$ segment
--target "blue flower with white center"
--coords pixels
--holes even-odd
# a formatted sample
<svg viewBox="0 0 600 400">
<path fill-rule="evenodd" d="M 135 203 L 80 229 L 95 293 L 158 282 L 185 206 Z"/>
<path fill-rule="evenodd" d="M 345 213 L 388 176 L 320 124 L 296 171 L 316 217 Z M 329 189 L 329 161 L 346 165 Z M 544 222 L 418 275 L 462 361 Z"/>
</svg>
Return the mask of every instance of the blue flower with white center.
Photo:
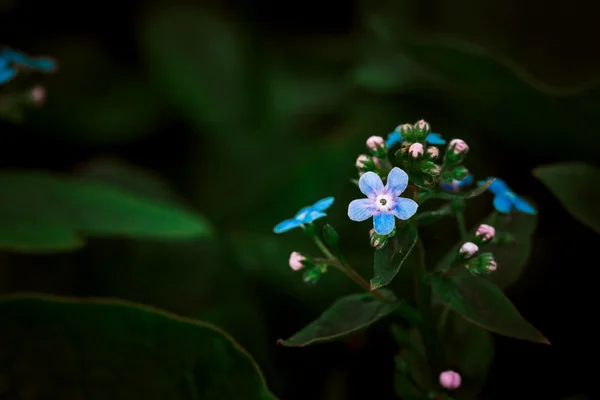
<svg viewBox="0 0 600 400">
<path fill-rule="evenodd" d="M 285 220 L 276 225 L 273 230 L 276 233 L 282 233 L 303 225 L 312 223 L 314 221 L 325 216 L 324 211 L 332 205 L 334 201 L 334 197 L 328 197 L 320 200 L 310 206 L 302 208 L 293 218 Z"/>
<path fill-rule="evenodd" d="M 449 192 L 457 192 L 464 187 L 465 187 L 472 184 L 473 182 L 473 178 L 472 174 L 468 174 L 464 179 L 460 180 L 453 179 L 453 180 L 449 182 L 447 181 L 442 181 L 441 184 L 442 189 Z"/>
<path fill-rule="evenodd" d="M 52 72 L 56 67 L 56 63 L 53 59 L 45 57 L 30 57 L 20 52 L 5 47 L 5 48 L 0 49 L 0 84 L 4 84 L 13 78 L 16 74 L 18 66 L 37 70 L 45 72 Z"/>
<path fill-rule="evenodd" d="M 388 134 L 386 142 L 386 146 L 389 148 L 396 144 L 401 143 L 403 139 L 399 131 L 395 131 Z M 429 133 L 426 138 L 426 142 L 431 145 L 443 145 L 447 142 L 442 138 L 440 134 L 436 133 Z"/>
<path fill-rule="evenodd" d="M 515 209 L 521 212 L 529 214 L 536 214 L 535 208 L 523 199 L 517 195 L 507 186 L 505 182 L 497 178 L 488 178 L 484 181 L 478 181 L 477 184 L 481 185 L 490 180 L 495 179 L 493 183 L 487 189 L 494 194 L 493 207 L 499 212 L 504 213 L 508 213 L 512 210 Z"/>
<path fill-rule="evenodd" d="M 381 235 L 387 235 L 391 233 L 395 225 L 395 218 L 406 220 L 413 216 L 416 212 L 418 207 L 417 203 L 411 199 L 399 197 L 407 187 L 409 178 L 405 171 L 395 166 L 388 175 L 385 187 L 380 177 L 375 172 L 367 172 L 360 177 L 359 182 L 360 191 L 368 197 L 367 199 L 360 199 L 354 200 L 349 204 L 348 211 L 348 215 L 351 220 L 359 222 L 367 219 L 373 216 L 374 230 Z"/>
</svg>

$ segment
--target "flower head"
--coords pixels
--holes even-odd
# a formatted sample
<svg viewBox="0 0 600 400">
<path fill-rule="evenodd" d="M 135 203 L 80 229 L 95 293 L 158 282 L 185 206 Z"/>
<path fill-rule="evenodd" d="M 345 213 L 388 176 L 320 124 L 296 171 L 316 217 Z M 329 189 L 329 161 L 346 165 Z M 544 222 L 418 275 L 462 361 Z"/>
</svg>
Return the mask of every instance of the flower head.
<svg viewBox="0 0 600 400">
<path fill-rule="evenodd" d="M 438 157 L 439 155 L 439 150 L 438 148 L 434 146 L 429 146 L 431 147 L 428 147 L 426 152 L 428 157 L 432 159 L 434 159 Z"/>
<path fill-rule="evenodd" d="M 383 138 L 379 136 L 372 136 L 367 139 L 366 143 L 368 148 L 374 151 L 384 148 L 385 144 L 385 142 Z"/>
<path fill-rule="evenodd" d="M 536 214 L 536 211 L 534 207 L 526 201 L 517 195 L 507 186 L 505 182 L 497 178 L 489 178 L 485 181 L 478 181 L 477 184 L 481 185 L 490 180 L 495 179 L 487 189 L 494 194 L 493 206 L 498 212 L 505 213 L 510 213 L 510 211 L 514 209 L 521 212 L 529 214 Z"/>
<path fill-rule="evenodd" d="M 386 146 L 389 148 L 403 141 L 403 137 L 401 133 L 401 126 L 398 126 L 395 131 L 388 134 L 386 142 Z M 433 145 L 443 145 L 447 142 L 442 138 L 440 134 L 436 133 L 429 133 L 426 137 L 426 143 Z"/>
<path fill-rule="evenodd" d="M 469 147 L 466 143 L 466 142 L 461 139 L 454 139 L 449 142 L 448 150 L 454 154 L 466 153 L 469 149 Z"/>
<path fill-rule="evenodd" d="M 416 213 L 418 207 L 417 203 L 411 199 L 399 197 L 406 188 L 408 184 L 408 176 L 406 172 L 395 166 L 388 175 L 385 187 L 380 177 L 376 174 L 372 172 L 368 172 L 361 176 L 359 180 L 359 187 L 362 193 L 366 195 L 366 199 L 353 200 L 349 205 L 348 210 L 348 215 L 351 220 L 360 222 L 373 217 L 374 227 L 375 231 L 381 235 L 387 235 L 391 233 L 395 226 L 395 217 L 405 221 Z"/>
<path fill-rule="evenodd" d="M 334 197 L 328 197 L 318 201 L 311 206 L 302 208 L 293 218 L 285 220 L 276 225 L 273 230 L 276 233 L 282 233 L 305 224 L 309 224 L 318 219 L 327 215 L 323 212 L 332 205 L 334 201 Z"/>
<path fill-rule="evenodd" d="M 480 224 L 482 225 L 479 225 L 476 231 L 476 237 L 480 238 L 482 241 L 487 242 L 491 241 L 494 238 L 495 234 L 495 228 L 492 226 L 484 224 Z"/>
<path fill-rule="evenodd" d="M 466 242 L 460 247 L 459 252 L 459 254 L 466 258 L 471 258 L 479 249 L 479 247 L 474 243 L 470 242 Z"/>
<path fill-rule="evenodd" d="M 446 191 L 453 192 L 457 192 L 462 188 L 471 184 L 472 184 L 473 180 L 473 175 L 469 174 L 462 180 L 458 180 L 454 179 L 450 182 L 444 181 L 441 182 L 442 189 Z"/>
<path fill-rule="evenodd" d="M 423 145 L 420 143 L 413 143 L 410 147 L 408 151 L 412 158 L 417 158 L 423 155 L 424 151 Z"/>
<path fill-rule="evenodd" d="M 289 264 L 293 271 L 298 271 L 305 267 L 304 266 L 303 261 L 307 259 L 301 254 L 297 252 L 292 252 L 289 259 Z"/>
<path fill-rule="evenodd" d="M 56 63 L 53 59 L 45 57 L 30 57 L 20 52 L 19 52 L 6 47 L 1 49 L 0 50 L 0 84 L 6 83 L 16 75 L 18 68 L 26 68 L 33 69 L 45 72 L 53 72 L 56 67 Z"/>
<path fill-rule="evenodd" d="M 461 384 L 461 376 L 457 372 L 450 370 L 441 373 L 439 377 L 439 382 L 442 387 L 449 390 L 453 390 L 459 388 Z"/>
</svg>

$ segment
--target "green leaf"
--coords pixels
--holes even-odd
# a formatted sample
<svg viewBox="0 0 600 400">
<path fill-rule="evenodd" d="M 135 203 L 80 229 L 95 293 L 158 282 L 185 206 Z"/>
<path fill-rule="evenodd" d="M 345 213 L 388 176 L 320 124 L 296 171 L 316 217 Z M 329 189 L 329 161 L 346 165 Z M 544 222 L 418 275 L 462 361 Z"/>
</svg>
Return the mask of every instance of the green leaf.
<svg viewBox="0 0 600 400">
<path fill-rule="evenodd" d="M 376 250 L 374 258 L 374 276 L 369 283 L 372 290 L 388 285 L 399 271 L 402 265 L 410 253 L 417 240 L 417 231 L 414 225 L 410 223 L 405 223 L 403 227 L 399 229 L 396 235 L 388 246 L 381 250 Z"/>
<path fill-rule="evenodd" d="M 452 215 L 453 209 L 451 203 L 447 203 L 440 207 L 439 209 L 431 211 L 427 211 L 419 213 L 415 216 L 415 218 L 419 226 L 426 226 L 431 225 L 437 222 L 443 218 Z"/>
<path fill-rule="evenodd" d="M 260 400 L 276 399 L 267 387 L 261 372 L 249 354 L 224 332 L 211 324 L 178 316 L 149 307 L 120 300 L 59 298 L 54 296 L 25 294 L 8 297 L 0 301 L 0 318 L 3 322 L 0 346 L 5 350 L 0 356 L 0 370 L 9 386 L 4 389 L 11 393 L 27 393 L 36 398 L 97 398 L 124 399 L 147 398 L 231 400 L 244 392 L 244 398 Z"/>
<path fill-rule="evenodd" d="M 378 291 L 394 302 L 384 303 L 379 300 L 371 293 L 352 294 L 340 298 L 318 318 L 288 339 L 278 339 L 278 344 L 289 347 L 301 347 L 340 339 L 360 331 L 395 311 L 401 306 L 402 302 L 398 301 L 392 291 L 385 289 Z"/>
<path fill-rule="evenodd" d="M 130 192 L 99 183 L 52 173 L 25 171 L 9 171 L 0 173 L 0 192 L 4 194 L 0 200 L 0 248 L 8 250 L 25 252 L 73 250 L 83 245 L 82 234 L 93 236 L 123 236 L 131 238 L 146 238 L 177 239 L 206 237 L 210 235 L 210 227 L 204 219 L 184 209 L 162 201 L 145 199 Z"/>
<path fill-rule="evenodd" d="M 481 224 L 487 224 L 495 227 L 497 231 L 497 236 L 501 233 L 510 233 L 514 238 L 514 242 L 509 244 L 501 244 L 491 243 L 481 246 L 480 252 L 492 252 L 499 268 L 486 278 L 498 285 L 501 289 L 505 289 L 513 284 L 519 279 L 527 265 L 532 248 L 532 242 L 533 234 L 537 226 L 538 216 L 521 213 L 511 214 L 509 218 L 494 212 L 493 212 L 473 228 L 469 233 L 469 237 L 474 238 L 477 227 Z M 434 270 L 439 271 L 447 270 L 450 266 L 459 248 L 465 241 L 459 241 L 440 261 Z"/>
<path fill-rule="evenodd" d="M 600 233 L 600 209 L 598 205 L 600 202 L 600 188 L 597 186 L 600 181 L 600 168 L 592 165 L 580 162 L 567 162 L 540 166 L 534 169 L 533 173 L 552 193 L 563 205 L 570 214 L 581 223 Z"/>
<path fill-rule="evenodd" d="M 335 253 L 339 255 L 340 254 L 339 247 L 339 235 L 335 229 L 330 224 L 326 224 L 323 229 L 323 236 L 324 238 L 326 243 L 333 249 L 334 249 Z"/>
<path fill-rule="evenodd" d="M 484 278 L 471 275 L 464 267 L 454 271 L 450 277 L 436 275 L 432 279 L 433 289 L 442 301 L 471 322 L 496 333 L 520 339 L 548 344 L 550 343 L 539 331 L 523 318 L 516 308 L 495 284 Z"/>
<path fill-rule="evenodd" d="M 462 199 L 466 199 L 475 197 L 483 194 L 494 181 L 496 179 L 492 179 L 487 181 L 483 184 L 474 188 L 465 191 L 459 192 L 449 192 L 441 191 L 436 194 L 435 197 L 441 199 L 449 200 Z"/>
</svg>

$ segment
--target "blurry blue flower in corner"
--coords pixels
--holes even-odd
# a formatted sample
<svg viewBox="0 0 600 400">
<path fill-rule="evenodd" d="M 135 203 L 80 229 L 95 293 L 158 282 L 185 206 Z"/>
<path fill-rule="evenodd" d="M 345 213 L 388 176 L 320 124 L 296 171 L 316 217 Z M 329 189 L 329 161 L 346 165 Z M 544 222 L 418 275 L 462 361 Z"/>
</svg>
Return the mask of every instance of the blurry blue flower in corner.
<svg viewBox="0 0 600 400">
<path fill-rule="evenodd" d="M 456 192 L 458 191 L 464 187 L 469 185 L 473 183 L 473 176 L 470 174 L 468 174 L 467 177 L 461 180 L 444 181 L 441 182 L 441 186 L 443 190 L 451 192 Z"/>
<path fill-rule="evenodd" d="M 397 131 L 389 133 L 386 141 L 386 145 L 388 148 L 393 146 L 403 141 L 401 134 Z M 443 145 L 447 142 L 442 138 L 440 134 L 436 133 L 429 133 L 426 138 L 426 142 L 431 145 Z"/>
<path fill-rule="evenodd" d="M 523 199 L 514 193 L 501 179 L 495 178 L 495 181 L 487 189 L 495 195 L 493 202 L 494 207 L 498 212 L 505 213 L 509 213 L 511 210 L 515 209 L 521 212 L 529 214 L 536 214 L 535 208 Z M 494 178 L 488 178 L 484 181 L 478 181 L 477 184 L 481 185 Z"/>
<path fill-rule="evenodd" d="M 320 200 L 310 206 L 302 208 L 293 218 L 285 220 L 276 225 L 273 230 L 276 233 L 282 233 L 305 224 L 308 224 L 327 215 L 323 212 L 327 209 L 334 203 L 334 197 L 328 197 Z"/>
<path fill-rule="evenodd" d="M 46 72 L 53 72 L 56 68 L 56 61 L 47 57 L 30 57 L 25 54 L 6 47 L 5 47 L 0 50 L 0 84 L 3 84 L 11 80 L 16 75 L 18 68 L 26 68 Z"/>
</svg>

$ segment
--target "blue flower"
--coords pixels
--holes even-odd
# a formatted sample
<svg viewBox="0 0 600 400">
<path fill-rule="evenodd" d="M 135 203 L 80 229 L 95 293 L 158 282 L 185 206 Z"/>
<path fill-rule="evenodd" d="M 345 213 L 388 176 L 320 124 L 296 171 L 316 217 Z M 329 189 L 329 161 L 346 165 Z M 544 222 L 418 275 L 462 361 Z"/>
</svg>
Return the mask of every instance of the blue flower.
<svg viewBox="0 0 600 400">
<path fill-rule="evenodd" d="M 327 209 L 334 203 L 334 197 L 328 197 L 320 200 L 310 206 L 302 208 L 293 218 L 285 220 L 276 225 L 273 230 L 276 233 L 282 233 L 305 224 L 308 224 L 327 215 L 323 212 Z"/>
<path fill-rule="evenodd" d="M 442 181 L 441 184 L 442 189 L 446 191 L 453 192 L 457 192 L 464 187 L 469 185 L 473 183 L 473 178 L 472 174 L 468 174 L 464 179 L 460 180 L 453 179 L 451 182 L 446 181 Z"/>
<path fill-rule="evenodd" d="M 495 178 L 495 181 L 487 189 L 495 195 L 493 202 L 494 208 L 499 212 L 504 213 L 508 213 L 512 210 L 515 209 L 524 213 L 531 214 L 536 214 L 535 208 L 523 199 L 514 193 L 501 179 Z M 489 177 L 484 181 L 478 181 L 477 184 L 480 185 L 494 178 Z"/>
<path fill-rule="evenodd" d="M 5 47 L 5 48 L 0 49 L 0 84 L 4 84 L 10 80 L 16 75 L 17 67 L 23 67 L 38 70 L 45 72 L 52 72 L 56 67 L 56 63 L 53 59 L 45 57 L 30 57 L 20 52 Z"/>
<path fill-rule="evenodd" d="M 388 235 L 394 229 L 395 223 L 395 217 L 405 221 L 416 213 L 418 207 L 417 203 L 411 199 L 399 197 L 407 187 L 408 183 L 408 176 L 405 171 L 395 167 L 389 172 L 385 188 L 380 177 L 375 172 L 367 172 L 360 177 L 359 182 L 359 189 L 369 198 L 354 200 L 349 204 L 348 211 L 348 215 L 351 220 L 359 222 L 367 219 L 373 217 L 374 228 L 377 233 L 381 235 Z"/>
<path fill-rule="evenodd" d="M 389 148 L 403 141 L 401 134 L 397 131 L 389 133 L 386 142 L 386 146 Z M 429 133 L 426 138 L 426 143 L 433 145 L 443 145 L 447 142 L 442 138 L 440 134 L 436 133 Z"/>
</svg>

